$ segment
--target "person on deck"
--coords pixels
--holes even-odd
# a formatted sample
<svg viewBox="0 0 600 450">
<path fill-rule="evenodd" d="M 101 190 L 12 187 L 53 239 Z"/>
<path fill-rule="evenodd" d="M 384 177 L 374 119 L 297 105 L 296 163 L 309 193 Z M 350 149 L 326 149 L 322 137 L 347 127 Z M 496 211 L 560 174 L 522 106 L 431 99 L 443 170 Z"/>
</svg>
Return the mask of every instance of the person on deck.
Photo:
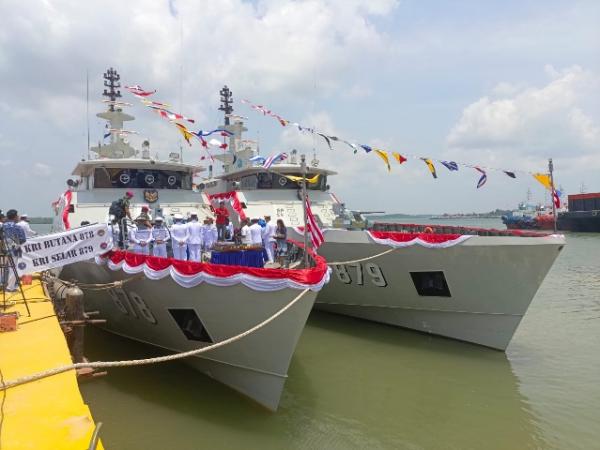
<svg viewBox="0 0 600 450">
<path fill-rule="evenodd" d="M 203 242 L 203 226 L 198 222 L 198 218 L 197 213 L 191 213 L 190 220 L 187 224 L 188 232 L 188 243 L 189 261 L 201 262 L 201 250 Z"/>
<path fill-rule="evenodd" d="M 241 243 L 244 245 L 251 245 L 252 242 L 251 239 L 249 221 L 248 219 L 243 219 L 241 228 L 240 233 L 241 239 Z"/>
<path fill-rule="evenodd" d="M 216 218 L 216 227 L 218 235 L 217 239 L 220 241 L 225 240 L 225 236 L 224 235 L 226 227 L 227 222 L 229 218 L 229 211 L 226 209 L 224 200 L 219 202 L 219 207 L 215 209 L 214 213 Z"/>
<path fill-rule="evenodd" d="M 183 216 L 178 213 L 173 215 L 174 223 L 171 229 L 172 242 L 173 254 L 175 259 L 183 260 L 187 260 L 187 244 L 189 236 L 189 233 L 187 224 L 183 223 Z"/>
<path fill-rule="evenodd" d="M 113 215 L 116 219 L 121 231 L 118 244 L 120 248 L 125 248 L 126 241 L 129 234 L 127 228 L 127 223 L 125 219 L 132 220 L 130 209 L 131 201 L 135 194 L 131 191 L 127 191 L 123 197 L 113 202 L 109 209 L 109 215 Z"/>
<path fill-rule="evenodd" d="M 147 220 L 141 215 L 136 218 L 135 223 L 135 228 L 132 228 L 129 232 L 129 240 L 133 245 L 132 251 L 140 254 L 149 255 L 150 243 L 152 240 L 152 228 L 148 227 Z"/>
<path fill-rule="evenodd" d="M 262 239 L 263 245 L 266 251 L 268 260 L 270 262 L 274 262 L 275 240 L 275 234 L 277 226 L 271 221 L 271 215 L 265 215 L 264 218 L 265 222 L 265 226 L 262 230 Z"/>
<path fill-rule="evenodd" d="M 120 238 L 120 227 L 118 222 L 114 215 L 110 215 L 109 218 L 109 229 L 110 227 L 113 243 L 113 248 L 117 248 Z"/>
<path fill-rule="evenodd" d="M 37 235 L 38 233 L 31 229 L 31 227 L 29 223 L 28 216 L 27 214 L 22 214 L 20 217 L 20 221 L 16 224 L 19 226 L 23 229 L 26 235 L 26 237 L 32 237 Z"/>
<path fill-rule="evenodd" d="M 262 246 L 262 228 L 259 224 L 257 218 L 253 219 L 252 218 L 251 224 L 249 228 L 251 241 L 251 245 L 256 246 Z"/>
<path fill-rule="evenodd" d="M 218 230 L 214 223 L 212 218 L 209 217 L 205 219 L 203 227 L 203 241 L 204 245 L 203 246 L 205 251 L 210 251 L 218 239 Z"/>
<path fill-rule="evenodd" d="M 228 219 L 226 219 L 226 223 L 224 235 L 224 239 L 228 241 L 233 241 L 234 239 L 234 227 L 232 222 Z"/>
<path fill-rule="evenodd" d="M 155 223 L 152 229 L 153 249 L 153 256 L 166 257 L 168 256 L 167 251 L 167 241 L 169 241 L 170 237 L 168 229 L 164 225 L 164 221 L 162 217 L 159 216 L 155 218 Z"/>
<path fill-rule="evenodd" d="M 277 249 L 277 256 L 281 263 L 284 257 L 287 253 L 287 228 L 284 223 L 283 219 L 278 219 L 274 237 L 275 237 Z"/>
<path fill-rule="evenodd" d="M 152 219 L 149 213 L 149 207 L 144 205 L 141 209 L 140 217 L 143 217 L 147 222 L 147 226 L 151 227 L 151 221 Z"/>
<path fill-rule="evenodd" d="M 21 255 L 21 250 L 20 246 L 26 242 L 27 237 L 22 227 L 17 224 L 19 217 L 18 212 L 14 209 L 9 209 L 6 214 L 6 220 L 2 225 L 3 237 L 7 245 L 7 249 L 12 255 L 16 267 L 18 267 L 18 259 Z M 18 285 L 18 281 L 11 266 L 3 269 L 4 273 L 0 274 L 0 281 L 7 292 L 16 292 Z"/>
</svg>

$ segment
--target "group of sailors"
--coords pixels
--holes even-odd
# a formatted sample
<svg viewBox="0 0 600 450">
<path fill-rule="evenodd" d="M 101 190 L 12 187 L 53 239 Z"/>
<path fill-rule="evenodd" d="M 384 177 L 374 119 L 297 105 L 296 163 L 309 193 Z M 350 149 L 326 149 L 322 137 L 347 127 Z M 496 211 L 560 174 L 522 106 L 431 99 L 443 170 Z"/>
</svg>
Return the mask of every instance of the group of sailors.
<svg viewBox="0 0 600 450">
<path fill-rule="evenodd" d="M 198 218 L 198 213 L 191 212 L 186 220 L 182 214 L 174 214 L 169 219 L 170 225 L 166 223 L 163 217 L 158 216 L 151 220 L 147 207 L 143 207 L 141 213 L 134 221 L 134 226 L 127 226 L 126 236 L 122 236 L 118 221 L 111 220 L 110 225 L 115 243 L 120 242 L 130 251 L 141 254 L 163 257 L 171 256 L 175 259 L 199 262 L 203 260 L 203 255 L 212 250 L 218 241 L 228 241 L 256 248 L 263 247 L 266 253 L 266 259 L 270 262 L 274 262 L 277 256 L 283 256 L 287 249 L 286 239 L 287 237 L 286 228 L 282 220 L 278 220 L 276 225 L 268 215 L 260 219 L 243 219 L 240 229 L 235 229 L 228 218 L 218 230 L 212 218 L 207 216 L 201 224 Z"/>
<path fill-rule="evenodd" d="M 165 257 L 169 256 L 168 246 L 171 248 L 173 259 L 186 260 L 200 262 L 202 258 L 202 252 L 211 251 L 217 241 L 217 229 L 210 217 L 204 219 L 203 224 L 199 222 L 197 213 L 192 212 L 186 222 L 182 214 L 176 214 L 172 215 L 172 225 L 168 227 L 163 217 L 158 216 L 152 221 L 146 209 L 142 208 L 142 213 L 134 220 L 134 226 L 129 226 L 125 236 L 121 236 L 121 231 L 118 221 L 112 219 L 110 225 L 112 229 L 114 242 L 124 242 L 124 246 L 127 246 L 128 250 L 141 254 Z"/>
</svg>

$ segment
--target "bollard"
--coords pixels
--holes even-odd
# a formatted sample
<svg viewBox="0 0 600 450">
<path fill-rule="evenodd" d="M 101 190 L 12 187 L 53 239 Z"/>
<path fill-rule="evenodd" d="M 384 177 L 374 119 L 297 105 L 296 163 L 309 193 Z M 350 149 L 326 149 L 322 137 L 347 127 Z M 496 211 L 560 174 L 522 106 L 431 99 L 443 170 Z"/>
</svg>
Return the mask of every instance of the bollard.
<svg viewBox="0 0 600 450">
<path fill-rule="evenodd" d="M 67 338 L 73 361 L 79 363 L 84 361 L 83 351 L 84 341 L 84 328 L 85 320 L 83 300 L 83 292 L 78 286 L 70 286 L 65 293 L 65 299 L 66 303 L 65 308 L 66 317 L 67 321 L 83 321 L 83 325 L 77 325 L 73 326 L 72 331 Z"/>
</svg>

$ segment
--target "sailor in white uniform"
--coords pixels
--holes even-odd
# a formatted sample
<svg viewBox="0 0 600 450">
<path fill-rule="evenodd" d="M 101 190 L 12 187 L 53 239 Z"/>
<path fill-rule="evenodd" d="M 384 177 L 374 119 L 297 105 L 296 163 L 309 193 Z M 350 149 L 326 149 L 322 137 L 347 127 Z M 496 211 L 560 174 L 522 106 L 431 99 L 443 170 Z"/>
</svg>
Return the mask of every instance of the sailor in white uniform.
<svg viewBox="0 0 600 450">
<path fill-rule="evenodd" d="M 266 222 L 266 226 L 262 229 L 262 237 L 263 245 L 266 251 L 268 258 L 268 262 L 274 262 L 274 253 L 275 241 L 276 225 L 271 221 L 271 217 L 269 215 L 265 215 L 264 218 Z"/>
<path fill-rule="evenodd" d="M 189 261 L 201 262 L 201 251 L 203 240 L 203 225 L 198 222 L 198 217 L 196 213 L 192 213 L 190 216 L 190 222 L 187 223 L 188 231 L 188 241 Z"/>
<path fill-rule="evenodd" d="M 234 240 L 234 227 L 232 222 L 227 219 L 227 222 L 225 227 L 227 236 L 229 237 L 225 240 L 232 241 Z"/>
<path fill-rule="evenodd" d="M 251 245 L 256 246 L 262 246 L 262 228 L 259 224 L 257 219 L 252 219 L 251 224 L 249 228 L 250 235 Z"/>
<path fill-rule="evenodd" d="M 109 217 L 109 221 L 108 225 L 111 232 L 113 243 L 113 248 L 118 248 L 119 241 L 120 235 L 120 227 L 114 215 L 110 215 Z"/>
<path fill-rule="evenodd" d="M 244 245 L 251 245 L 252 243 L 250 231 L 249 220 L 245 218 L 242 222 L 242 226 L 240 231 L 241 239 L 241 243 Z"/>
<path fill-rule="evenodd" d="M 147 220 L 144 216 L 138 216 L 135 221 L 136 226 L 129 231 L 129 240 L 133 245 L 133 252 L 142 254 L 147 255 L 149 254 L 149 245 L 152 240 L 152 228 L 149 224 Z"/>
<path fill-rule="evenodd" d="M 204 222 L 202 226 L 203 240 L 203 247 L 204 251 L 210 251 L 218 239 L 218 231 L 216 227 L 213 222 L 212 218 L 208 217 Z"/>
<path fill-rule="evenodd" d="M 173 249 L 173 254 L 175 259 L 183 260 L 187 260 L 187 249 L 189 233 L 187 224 L 183 223 L 183 216 L 178 213 L 174 215 L 174 223 L 171 228 L 172 245 Z"/>
<path fill-rule="evenodd" d="M 153 256 L 167 257 L 167 242 L 170 238 L 169 231 L 164 225 L 162 217 L 159 216 L 155 218 L 155 224 L 152 230 L 152 237 L 154 242 L 153 247 Z"/>
<path fill-rule="evenodd" d="M 23 213 L 20 217 L 20 221 L 16 223 L 18 224 L 17 225 L 23 229 L 25 233 L 27 238 L 29 238 L 37 235 L 38 233 L 31 229 L 28 219 L 28 215 Z"/>
</svg>

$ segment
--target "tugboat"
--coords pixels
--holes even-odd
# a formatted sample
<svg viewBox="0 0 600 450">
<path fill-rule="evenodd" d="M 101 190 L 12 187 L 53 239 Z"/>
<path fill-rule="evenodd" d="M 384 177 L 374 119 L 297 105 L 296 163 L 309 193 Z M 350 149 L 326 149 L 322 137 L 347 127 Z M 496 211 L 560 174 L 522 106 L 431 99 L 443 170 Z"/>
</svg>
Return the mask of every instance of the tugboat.
<svg viewBox="0 0 600 450">
<path fill-rule="evenodd" d="M 103 327 L 110 332 L 173 352 L 180 352 L 204 347 L 235 337 L 235 342 L 184 360 L 199 371 L 236 390 L 271 410 L 277 410 L 292 355 L 318 292 L 329 281 L 329 270 L 323 258 L 307 250 L 307 256 L 299 244 L 290 243 L 289 269 L 261 268 L 183 261 L 165 257 L 148 256 L 123 250 L 114 250 L 102 257 L 63 267 L 61 279 L 78 281 L 84 287 L 86 308 L 98 311 L 107 322 Z M 192 213 L 202 218 L 210 214 L 199 193 L 193 189 L 192 177 L 204 169 L 196 164 L 184 164 L 175 152 L 168 161 L 150 158 L 148 144 L 140 154 L 123 139 L 122 124 L 135 118 L 123 112 L 124 103 L 119 102 L 119 74 L 111 68 L 104 75 L 108 110 L 97 115 L 110 123 L 111 143 L 90 149 L 98 156 L 78 163 L 72 173 L 81 179 L 72 195 L 69 206 L 71 222 L 107 222 L 111 201 L 121 197 L 129 190 L 133 195 L 131 209 L 138 212 L 144 204 L 150 204 L 149 213 L 156 217 Z M 85 290 L 85 285 L 117 282 L 121 282 L 107 290 Z M 244 333 L 269 319 L 274 319 L 250 334 Z"/>
<path fill-rule="evenodd" d="M 600 193 L 583 193 L 579 194 L 568 195 L 568 211 L 559 213 L 557 220 L 558 229 L 562 231 L 589 232 L 600 232 Z"/>
<path fill-rule="evenodd" d="M 321 166 L 315 156 L 308 167 L 310 206 L 324 230 L 325 242 L 318 252 L 334 263 L 332 281 L 317 295 L 316 308 L 332 312 L 403 327 L 505 350 L 539 287 L 565 243 L 564 236 L 505 231 L 378 223 L 371 225 L 366 221 L 349 219 L 355 216 L 348 212 L 328 185 L 335 172 Z M 267 168 L 260 164 L 257 146 L 243 139 L 244 118 L 233 115 L 232 100 L 227 95 L 227 106 L 224 126 L 230 133 L 228 151 L 217 156 L 223 163 L 223 173 L 201 183 L 208 203 L 224 198 L 233 199 L 232 218 L 243 209 L 244 216 L 256 218 L 266 215 L 283 220 L 295 237 L 300 238 L 303 203 L 299 195 L 301 168 L 296 150 L 290 150 L 288 158 Z"/>
</svg>

